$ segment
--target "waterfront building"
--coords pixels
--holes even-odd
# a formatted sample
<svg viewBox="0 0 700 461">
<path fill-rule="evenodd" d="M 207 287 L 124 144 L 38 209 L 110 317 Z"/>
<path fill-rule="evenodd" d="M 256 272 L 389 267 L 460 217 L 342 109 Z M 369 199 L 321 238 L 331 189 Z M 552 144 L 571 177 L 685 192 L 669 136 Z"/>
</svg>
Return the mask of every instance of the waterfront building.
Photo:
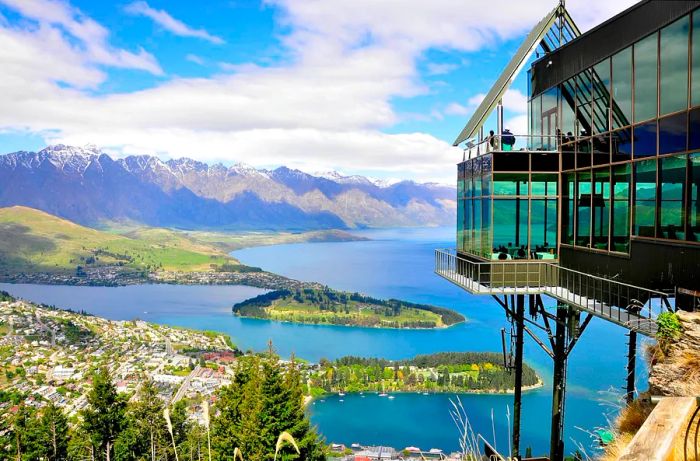
<svg viewBox="0 0 700 461">
<path fill-rule="evenodd" d="M 507 353 L 506 364 L 516 370 L 516 386 L 513 446 L 516 456 L 519 449 L 520 394 L 517 388 L 524 333 L 530 335 L 554 360 L 554 378 L 551 459 L 563 459 L 562 429 L 567 355 L 594 316 L 629 329 L 628 365 L 626 383 L 628 401 L 634 397 L 634 368 L 637 335 L 655 336 L 658 315 L 678 309 L 695 310 L 700 304 L 700 3 L 695 1 L 664 1 L 644 0 L 582 35 L 562 2 L 534 27 L 454 143 L 465 150 L 457 169 L 458 193 L 456 250 L 436 252 L 436 272 L 471 293 L 494 296 L 514 323 L 510 338 L 512 356 Z M 502 98 L 520 70 L 528 65 L 528 133 L 509 133 L 504 127 Z M 529 301 L 529 314 L 538 318 L 548 337 L 542 340 L 524 326 L 525 300 Z M 541 296 L 557 299 L 556 313 L 546 308 Z M 495 118 L 494 127 L 484 125 Z"/>
</svg>

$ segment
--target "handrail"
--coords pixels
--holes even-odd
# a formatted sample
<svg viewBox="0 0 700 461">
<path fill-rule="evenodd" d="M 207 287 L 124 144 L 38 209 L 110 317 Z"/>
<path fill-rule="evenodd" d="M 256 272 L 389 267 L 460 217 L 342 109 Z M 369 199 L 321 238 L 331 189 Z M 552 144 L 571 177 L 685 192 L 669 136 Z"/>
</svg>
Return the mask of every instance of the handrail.
<svg viewBox="0 0 700 461">
<path fill-rule="evenodd" d="M 494 146 L 490 146 L 491 137 L 489 136 L 478 142 L 474 143 L 474 138 L 467 140 L 467 144 L 463 151 L 465 160 L 478 157 L 493 152 L 529 152 L 552 153 L 558 152 L 557 146 L 561 144 L 562 135 L 534 135 L 528 134 L 524 135 L 511 133 L 507 134 L 493 134 Z M 511 151 L 502 149 L 504 137 L 513 137 L 516 143 L 520 139 L 526 138 L 527 142 L 524 149 L 514 148 Z M 543 146 L 546 145 L 548 149 L 533 148 L 529 141 L 535 140 L 540 142 Z"/>
<path fill-rule="evenodd" d="M 435 272 L 473 293 L 482 294 L 512 294 L 517 293 L 544 294 L 571 305 L 632 329 L 651 335 L 655 333 L 655 319 L 661 312 L 672 310 L 666 293 L 602 277 L 563 267 L 555 263 L 539 260 L 491 261 L 475 261 L 461 257 L 453 250 L 436 250 Z"/>
</svg>

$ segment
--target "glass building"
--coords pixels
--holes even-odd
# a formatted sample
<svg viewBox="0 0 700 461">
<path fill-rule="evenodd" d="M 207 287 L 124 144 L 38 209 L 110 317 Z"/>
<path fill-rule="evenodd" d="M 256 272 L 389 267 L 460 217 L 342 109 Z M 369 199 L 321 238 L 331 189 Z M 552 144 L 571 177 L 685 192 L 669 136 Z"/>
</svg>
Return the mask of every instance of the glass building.
<svg viewBox="0 0 700 461">
<path fill-rule="evenodd" d="M 461 256 L 480 261 L 547 260 L 572 269 L 663 290 L 700 290 L 700 99 L 700 3 L 684 1 L 663 2 L 643 1 L 579 37 L 559 31 L 558 37 L 546 36 L 538 43 L 539 56 L 528 69 L 528 133 L 511 134 L 503 131 L 499 93 L 490 94 L 493 105 L 480 108 L 485 114 L 461 134 L 455 145 L 468 141 L 464 161 L 458 165 L 458 205 L 457 250 Z M 482 129 L 487 112 L 493 113 L 495 105 L 499 127 L 494 137 L 467 138 Z"/>
</svg>

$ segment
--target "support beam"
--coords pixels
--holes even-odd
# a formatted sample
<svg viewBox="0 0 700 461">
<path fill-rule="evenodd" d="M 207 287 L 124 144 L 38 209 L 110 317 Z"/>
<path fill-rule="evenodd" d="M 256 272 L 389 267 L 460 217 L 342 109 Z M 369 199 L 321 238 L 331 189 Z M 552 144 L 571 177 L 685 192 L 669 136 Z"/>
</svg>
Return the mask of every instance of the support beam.
<svg viewBox="0 0 700 461">
<path fill-rule="evenodd" d="M 523 349 L 525 297 L 521 294 L 516 296 L 516 305 L 514 321 L 516 329 L 515 357 L 514 396 L 513 431 L 512 456 L 517 459 L 520 459 L 520 436 L 522 396 Z"/>
<path fill-rule="evenodd" d="M 636 363 L 637 333 L 634 331 L 630 331 L 629 334 L 628 353 L 627 358 L 627 368 L 626 391 L 626 401 L 628 405 L 632 403 L 634 399 L 635 385 Z"/>
<path fill-rule="evenodd" d="M 564 411 L 566 379 L 567 348 L 566 333 L 566 324 L 570 313 L 568 307 L 564 304 L 559 303 L 557 307 L 557 317 L 555 337 L 554 360 L 553 383 L 552 415 L 551 422 L 550 455 L 550 461 L 563 461 L 564 448 L 563 441 Z"/>
</svg>

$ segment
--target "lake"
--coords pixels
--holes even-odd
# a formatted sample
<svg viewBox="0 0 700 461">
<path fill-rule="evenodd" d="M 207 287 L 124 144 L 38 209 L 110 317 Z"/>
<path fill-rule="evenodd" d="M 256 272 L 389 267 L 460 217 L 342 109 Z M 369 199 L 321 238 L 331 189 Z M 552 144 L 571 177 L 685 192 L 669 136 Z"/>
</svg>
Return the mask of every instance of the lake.
<svg viewBox="0 0 700 461">
<path fill-rule="evenodd" d="M 33 301 L 84 310 L 111 319 L 141 319 L 159 323 L 226 332 L 241 349 L 264 350 L 269 339 L 281 355 L 295 354 L 311 361 L 348 355 L 383 357 L 391 359 L 408 358 L 417 354 L 444 351 L 501 351 L 500 328 L 508 327 L 501 307 L 492 298 L 472 296 L 433 274 L 433 249 L 453 246 L 453 228 L 362 231 L 371 241 L 281 245 L 240 250 L 233 254 L 243 262 L 297 279 L 322 282 L 334 288 L 361 292 L 378 297 L 392 297 L 451 308 L 464 314 L 469 321 L 449 328 L 437 330 L 397 330 L 290 324 L 233 317 L 230 308 L 235 303 L 264 291 L 255 288 L 238 286 L 206 286 L 143 285 L 123 287 L 79 287 L 0 284 L 0 289 Z M 449 416 L 449 395 L 399 394 L 392 400 L 370 395 L 348 395 L 343 398 L 329 397 L 310 406 L 312 420 L 327 440 L 342 443 L 384 444 L 402 448 L 411 444 L 426 449 L 434 447 L 450 450 L 458 449 L 457 432 Z M 588 446 L 591 439 L 586 431 L 608 424 L 606 417 L 614 413 L 620 387 L 624 385 L 626 341 L 624 329 L 595 318 L 577 345 L 569 362 L 566 437 L 569 448 L 573 449 L 572 439 Z M 476 431 L 490 438 L 492 410 L 498 446 L 507 447 L 508 433 L 507 406 L 512 413 L 512 396 L 462 395 L 462 400 Z M 523 403 L 523 447 L 531 445 L 537 454 L 548 451 L 549 418 L 551 407 L 551 388 L 546 387 L 526 394 Z M 549 382 L 552 360 L 528 338 L 525 343 L 525 359 Z"/>
</svg>

